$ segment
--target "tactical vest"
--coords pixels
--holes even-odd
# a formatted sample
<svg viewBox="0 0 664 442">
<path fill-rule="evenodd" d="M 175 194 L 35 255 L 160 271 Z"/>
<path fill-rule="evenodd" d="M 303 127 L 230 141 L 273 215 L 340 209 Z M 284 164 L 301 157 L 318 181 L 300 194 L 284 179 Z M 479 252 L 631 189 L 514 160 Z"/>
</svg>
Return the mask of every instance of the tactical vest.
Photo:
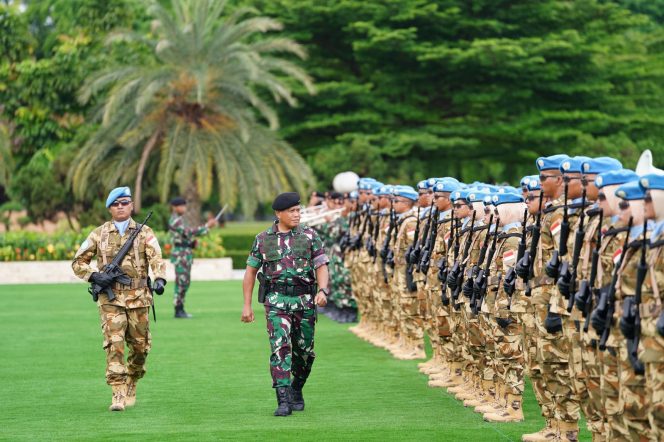
<svg viewBox="0 0 664 442">
<path fill-rule="evenodd" d="M 261 253 L 263 258 L 263 271 L 266 277 L 270 280 L 274 280 L 278 278 L 282 270 L 288 267 L 288 263 L 281 263 L 286 257 L 283 251 L 279 245 L 279 235 L 275 232 L 266 235 L 263 241 Z M 312 263 L 312 246 L 311 241 L 305 234 L 296 229 L 291 238 L 291 251 L 294 261 L 293 268 L 303 268 L 308 267 L 313 268 Z M 301 276 L 312 277 L 314 276 L 306 273 Z"/>
<path fill-rule="evenodd" d="M 98 265 L 101 270 L 106 265 L 114 258 L 109 254 L 112 253 L 112 249 L 109 245 L 110 230 L 111 222 L 106 222 L 102 227 L 100 236 Z M 145 236 L 140 233 L 132 245 L 133 247 L 134 261 L 138 267 L 137 269 L 138 277 L 142 277 L 147 274 L 145 270 L 145 260 L 140 259 L 140 248 L 141 242 L 145 240 Z M 121 246 L 122 245 L 118 244 L 118 251 Z"/>
</svg>

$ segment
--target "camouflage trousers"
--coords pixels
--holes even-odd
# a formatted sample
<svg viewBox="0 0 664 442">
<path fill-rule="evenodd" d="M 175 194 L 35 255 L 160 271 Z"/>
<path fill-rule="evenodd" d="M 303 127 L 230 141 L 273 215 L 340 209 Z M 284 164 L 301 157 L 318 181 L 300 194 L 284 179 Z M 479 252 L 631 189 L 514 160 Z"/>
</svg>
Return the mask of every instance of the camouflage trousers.
<svg viewBox="0 0 664 442">
<path fill-rule="evenodd" d="M 458 308 L 455 308 L 453 300 L 450 300 L 450 305 L 449 309 L 450 313 L 449 320 L 452 345 L 448 347 L 452 350 L 448 360 L 450 362 L 464 362 L 464 348 L 467 336 L 467 325 L 465 321 L 465 311 L 466 306 L 464 303 L 458 304 Z"/>
<path fill-rule="evenodd" d="M 540 407 L 542 416 L 548 419 L 554 419 L 555 407 L 551 395 L 547 394 L 543 376 L 541 366 L 537 357 L 537 338 L 533 306 L 529 306 L 527 312 L 519 313 L 517 319 L 522 325 L 522 335 L 521 339 L 525 364 L 526 368 L 526 372 L 530 378 L 536 399 Z"/>
<path fill-rule="evenodd" d="M 443 305 L 441 299 L 441 291 L 440 287 L 433 286 L 429 286 L 427 290 L 429 299 L 433 308 L 432 315 L 434 334 L 436 335 L 435 342 L 437 346 L 437 352 L 444 361 L 449 361 L 454 351 L 452 339 L 450 319 L 450 306 Z M 433 346 L 434 340 L 431 341 Z"/>
<path fill-rule="evenodd" d="M 645 367 L 646 387 L 646 402 L 648 405 L 648 416 L 651 426 L 652 440 L 664 440 L 664 338 L 656 330 L 656 326 L 657 316 L 642 318 L 640 343 L 638 356 L 640 360 L 644 362 Z"/>
<path fill-rule="evenodd" d="M 175 250 L 171 256 L 171 261 L 175 267 L 175 274 L 176 274 L 174 290 L 174 306 L 181 306 L 184 304 L 184 300 L 191 281 L 191 270 L 193 262 L 193 253 L 188 249 L 185 251 Z"/>
<path fill-rule="evenodd" d="M 624 404 L 623 419 L 631 440 L 651 440 L 651 431 L 650 422 L 648 417 L 649 411 L 649 403 L 647 402 L 646 387 L 646 380 L 644 375 L 636 375 L 628 358 L 628 352 L 625 344 L 620 347 L 619 359 L 622 365 L 620 372 L 620 395 Z"/>
<path fill-rule="evenodd" d="M 315 308 L 308 308 L 301 310 L 280 309 L 270 305 L 265 305 L 267 328 L 271 350 L 270 361 L 270 371 L 274 388 L 287 386 L 291 386 L 291 375 L 305 381 L 310 374 L 315 357 L 314 348 L 314 338 L 317 315 Z"/>
<path fill-rule="evenodd" d="M 580 416 L 580 407 L 578 398 L 575 394 L 570 376 L 569 361 L 570 348 L 569 340 L 565 339 L 562 331 L 554 333 L 550 333 L 546 330 L 545 321 L 551 307 L 550 302 L 554 303 L 554 307 L 558 307 L 558 301 L 554 299 L 559 296 L 556 285 L 547 285 L 532 289 L 532 300 L 535 311 L 535 322 L 537 338 L 537 354 L 542 370 L 543 380 L 546 387 L 545 394 L 549 397 L 545 400 L 553 402 L 555 409 L 554 415 L 555 419 L 570 423 L 578 421 Z"/>
<path fill-rule="evenodd" d="M 471 346 L 471 351 L 475 352 L 478 363 L 478 368 L 481 379 L 487 381 L 493 381 L 496 374 L 494 364 L 495 345 L 496 343 L 494 335 L 492 332 L 491 321 L 492 320 L 489 314 L 484 312 L 479 312 L 477 318 L 469 323 L 471 333 L 469 341 Z"/>
<path fill-rule="evenodd" d="M 117 385 L 126 383 L 127 376 L 137 380 L 143 377 L 145 373 L 145 364 L 147 356 L 151 348 L 151 336 L 149 330 L 149 307 L 130 309 L 108 304 L 99 305 L 101 325 L 104 339 L 103 346 L 106 353 L 106 380 L 108 385 Z M 129 354 L 126 361 L 124 356 L 125 352 L 125 342 L 129 349 Z"/>
<path fill-rule="evenodd" d="M 624 404 L 620 395 L 620 384 L 619 386 L 621 365 L 619 362 L 619 353 L 618 349 L 612 346 L 607 346 L 606 350 L 599 353 L 600 362 L 602 373 L 601 381 L 602 401 L 604 405 L 605 415 L 605 432 L 607 435 L 607 440 L 620 439 L 626 439 L 628 436 L 628 431 L 625 426 L 623 416 Z"/>
<path fill-rule="evenodd" d="M 508 394 L 520 396 L 524 391 L 524 383 L 525 361 L 523 352 L 523 348 L 521 344 L 522 326 L 516 319 L 516 314 L 510 314 L 507 319 L 513 320 L 507 327 L 500 327 L 493 317 L 493 334 L 495 341 L 495 345 L 494 366 L 496 379 L 504 385 Z"/>
</svg>

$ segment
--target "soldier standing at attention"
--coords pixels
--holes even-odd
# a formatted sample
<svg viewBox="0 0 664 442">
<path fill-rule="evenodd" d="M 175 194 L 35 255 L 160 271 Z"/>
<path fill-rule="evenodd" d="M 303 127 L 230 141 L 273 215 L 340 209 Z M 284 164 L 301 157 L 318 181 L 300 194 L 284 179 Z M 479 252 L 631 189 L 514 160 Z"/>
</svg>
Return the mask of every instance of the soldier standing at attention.
<svg viewBox="0 0 664 442">
<path fill-rule="evenodd" d="M 252 295 L 258 270 L 262 268 L 261 292 L 265 294 L 265 311 L 271 351 L 270 369 L 279 407 L 274 412 L 275 417 L 291 415 L 292 410 L 299 411 L 304 410 L 303 387 L 310 373 L 315 358 L 314 347 L 315 322 L 317 318 L 316 305 L 323 307 L 327 304 L 328 286 L 328 260 L 319 236 L 313 229 L 300 225 L 301 208 L 299 195 L 293 191 L 277 196 L 272 205 L 278 220 L 265 231 L 257 235 L 248 258 L 243 284 L 244 306 L 241 318 L 242 322 L 253 322 Z"/>
<path fill-rule="evenodd" d="M 149 330 L 149 308 L 154 305 L 148 284 L 148 264 L 151 268 L 155 278 L 154 291 L 161 295 L 166 284 L 164 264 L 159 244 L 151 228 L 145 225 L 135 240 L 132 249 L 124 258 L 120 265 L 122 269 L 131 280 L 131 285 L 126 286 L 116 282 L 109 275 L 100 272 L 90 266 L 93 257 L 97 255 L 97 267 L 101 269 L 112 260 L 137 226 L 131 215 L 133 208 L 129 187 L 120 187 L 112 190 L 107 198 L 106 205 L 113 219 L 94 229 L 76 252 L 72 265 L 75 275 L 86 281 L 94 282 L 105 288 L 111 286 L 115 297 L 112 301 L 105 292 L 100 293 L 97 303 L 99 309 L 104 339 L 103 346 L 106 353 L 106 381 L 113 389 L 111 411 L 123 411 L 126 406 L 134 406 L 136 399 L 136 383 L 144 376 L 146 358 L 151 346 L 151 338 Z M 130 350 L 126 363 L 124 358 L 125 342 Z"/>
<path fill-rule="evenodd" d="M 184 300 L 191 281 L 191 270 L 193 262 L 193 250 L 197 244 L 193 237 L 207 234 L 209 228 L 213 227 L 217 222 L 215 218 L 211 219 L 204 225 L 194 228 L 187 227 L 183 216 L 187 209 L 187 204 L 185 199 L 181 197 L 177 197 L 171 200 L 172 215 L 169 221 L 169 232 L 171 236 L 173 247 L 170 259 L 175 267 L 176 278 L 175 283 L 174 294 L 175 318 L 189 318 L 193 317 L 184 310 Z"/>
</svg>

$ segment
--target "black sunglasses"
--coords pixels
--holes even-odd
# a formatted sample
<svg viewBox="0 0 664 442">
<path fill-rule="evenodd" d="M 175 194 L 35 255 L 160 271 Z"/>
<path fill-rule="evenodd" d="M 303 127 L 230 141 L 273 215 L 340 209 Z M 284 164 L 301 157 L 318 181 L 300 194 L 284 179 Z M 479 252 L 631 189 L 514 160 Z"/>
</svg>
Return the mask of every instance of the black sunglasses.
<svg viewBox="0 0 664 442">
<path fill-rule="evenodd" d="M 629 201 L 620 201 L 618 205 L 621 210 L 625 210 L 629 208 L 630 206 L 630 205 Z"/>
<path fill-rule="evenodd" d="M 606 201 L 606 196 L 603 192 L 599 192 L 598 195 L 598 200 L 601 201 Z"/>
<path fill-rule="evenodd" d="M 468 205 L 464 203 L 456 203 L 452 206 L 455 208 L 459 209 L 464 207 Z"/>
<path fill-rule="evenodd" d="M 550 175 L 540 174 L 539 176 L 540 182 L 542 182 L 546 180 L 548 178 L 554 178 L 558 176 L 559 175 Z"/>
<path fill-rule="evenodd" d="M 116 201 L 110 204 L 112 205 L 109 206 L 113 207 L 117 207 L 122 206 L 124 207 L 129 205 L 133 202 L 130 200 L 124 200 L 120 201 Z"/>
<path fill-rule="evenodd" d="M 652 203 L 652 197 L 650 193 L 649 192 L 645 195 L 644 200 L 644 202 L 648 203 Z"/>
</svg>

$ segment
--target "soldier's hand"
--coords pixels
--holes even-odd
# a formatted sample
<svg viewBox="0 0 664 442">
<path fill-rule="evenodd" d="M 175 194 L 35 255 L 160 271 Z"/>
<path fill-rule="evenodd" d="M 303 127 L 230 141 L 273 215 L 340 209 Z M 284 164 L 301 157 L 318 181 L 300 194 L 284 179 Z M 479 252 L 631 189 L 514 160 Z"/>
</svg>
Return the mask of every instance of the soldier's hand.
<svg viewBox="0 0 664 442">
<path fill-rule="evenodd" d="M 159 295 L 163 294 L 166 283 L 166 281 L 165 280 L 161 278 L 157 278 L 155 281 L 153 288 L 155 292 Z"/>
<path fill-rule="evenodd" d="M 215 218 L 211 218 L 213 219 L 208 220 L 206 224 L 207 227 L 210 228 L 211 228 L 217 225 L 217 220 Z"/>
<path fill-rule="evenodd" d="M 319 291 L 316 296 L 315 298 L 315 302 L 317 306 L 322 307 L 326 306 L 327 302 L 327 298 L 325 294 Z"/>
<path fill-rule="evenodd" d="M 113 278 L 107 274 L 106 273 L 98 272 L 93 272 L 90 277 L 89 280 L 95 283 L 100 285 L 103 289 L 109 286 L 113 283 Z"/>
<path fill-rule="evenodd" d="M 243 309 L 241 319 L 242 322 L 249 323 L 254 322 L 255 319 L 253 310 L 251 306 L 245 306 Z"/>
</svg>

